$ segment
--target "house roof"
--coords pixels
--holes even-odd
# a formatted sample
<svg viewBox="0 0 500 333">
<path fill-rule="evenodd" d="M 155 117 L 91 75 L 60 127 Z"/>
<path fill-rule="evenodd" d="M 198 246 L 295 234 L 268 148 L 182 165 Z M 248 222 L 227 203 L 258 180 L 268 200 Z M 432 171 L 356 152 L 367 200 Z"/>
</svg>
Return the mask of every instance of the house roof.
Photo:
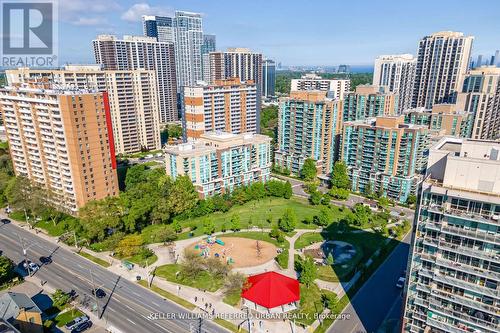
<svg viewBox="0 0 500 333">
<path fill-rule="evenodd" d="M 0 333 L 20 333 L 20 331 L 16 329 L 16 328 L 6 321 L 2 319 L 0 319 Z"/>
<path fill-rule="evenodd" d="M 42 312 L 29 296 L 22 293 L 8 292 L 0 296 L 0 318 L 7 320 L 13 318 L 17 318 L 21 308 L 28 312 L 36 312 L 42 314 Z"/>
<path fill-rule="evenodd" d="M 250 285 L 251 286 L 242 292 L 242 297 L 248 300 L 267 308 L 272 308 L 300 300 L 300 286 L 298 281 L 283 275 L 276 272 L 268 272 L 251 276 L 247 280 Z"/>
</svg>

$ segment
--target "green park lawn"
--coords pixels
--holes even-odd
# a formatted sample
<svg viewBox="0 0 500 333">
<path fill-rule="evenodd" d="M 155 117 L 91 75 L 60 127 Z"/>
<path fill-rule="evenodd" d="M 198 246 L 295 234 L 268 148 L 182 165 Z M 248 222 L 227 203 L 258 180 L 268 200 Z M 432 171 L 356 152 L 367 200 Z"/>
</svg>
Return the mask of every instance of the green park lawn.
<svg viewBox="0 0 500 333">
<path fill-rule="evenodd" d="M 54 319 L 54 321 L 57 327 L 61 327 L 65 325 L 72 320 L 83 315 L 83 313 L 76 309 L 72 309 L 57 315 Z"/>
<path fill-rule="evenodd" d="M 301 316 L 297 316 L 297 318 L 302 318 L 295 321 L 306 325 L 311 325 L 315 320 L 315 314 L 321 314 L 325 308 L 322 299 L 322 294 L 333 294 L 335 293 L 325 290 L 321 290 L 314 282 L 309 286 L 301 284 L 300 287 L 300 292 L 301 296 L 299 309 L 295 310 L 294 313 L 302 314 L 303 318 Z"/>
<path fill-rule="evenodd" d="M 139 254 L 134 256 L 127 258 L 124 259 L 142 267 L 145 267 L 150 265 L 154 263 L 158 260 L 158 257 L 154 254 L 150 257 L 149 258 L 145 258 Z"/>
<path fill-rule="evenodd" d="M 209 215 L 215 224 L 216 228 L 216 232 L 222 230 L 222 226 L 226 223 L 226 228 L 230 229 L 230 220 L 233 215 L 238 215 L 240 218 L 240 227 L 243 229 L 254 226 L 268 228 L 273 227 L 267 223 L 267 217 L 272 217 L 273 224 L 278 222 L 279 218 L 282 216 L 286 209 L 290 208 L 294 210 L 297 217 L 297 222 L 296 229 L 316 229 L 317 225 L 302 223 L 305 218 L 311 218 L 319 213 L 322 206 L 314 206 L 310 204 L 304 199 L 293 197 L 291 199 L 277 198 L 268 198 L 257 201 L 253 201 L 240 206 L 234 206 L 227 213 L 216 212 Z M 185 228 L 195 228 L 192 232 L 193 236 L 199 236 L 203 234 L 203 220 L 207 217 L 202 217 L 181 221 L 181 225 Z M 331 210 L 335 221 L 341 218 L 343 214 L 338 207 L 332 205 Z M 185 232 L 178 238 L 184 239 L 189 237 L 190 232 Z"/>
<path fill-rule="evenodd" d="M 167 264 L 156 268 L 155 273 L 156 276 L 164 278 L 168 281 L 212 292 L 214 292 L 221 288 L 223 284 L 223 279 L 218 278 L 214 278 L 212 275 L 205 271 L 193 278 L 184 277 L 180 274 L 175 274 L 180 271 L 180 265 L 176 264 Z"/>
<path fill-rule="evenodd" d="M 333 267 L 326 265 L 324 266 L 318 265 L 318 278 L 322 280 L 334 282 L 349 280 L 352 275 L 353 271 L 358 264 L 362 262 L 366 262 L 372 255 L 376 251 L 383 246 L 387 238 L 377 233 L 365 231 L 359 231 L 359 229 L 349 229 L 343 232 L 338 232 L 332 225 L 321 233 L 306 233 L 299 237 L 295 243 L 295 249 L 301 249 L 313 243 L 322 242 L 326 240 L 336 240 L 346 242 L 352 244 L 356 249 L 356 255 L 348 262 L 341 265 L 334 264 Z"/>
</svg>

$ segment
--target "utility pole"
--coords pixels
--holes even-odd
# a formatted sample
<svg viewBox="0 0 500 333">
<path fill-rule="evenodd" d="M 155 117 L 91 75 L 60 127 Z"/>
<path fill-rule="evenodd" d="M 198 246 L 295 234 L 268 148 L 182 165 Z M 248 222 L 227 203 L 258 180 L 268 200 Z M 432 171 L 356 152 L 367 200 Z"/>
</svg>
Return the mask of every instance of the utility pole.
<svg viewBox="0 0 500 333">
<path fill-rule="evenodd" d="M 90 269 L 91 280 L 92 284 L 92 294 L 94 295 L 94 299 L 96 304 L 97 314 L 97 316 L 100 320 L 100 312 L 98 299 L 97 294 L 97 289 L 95 286 L 94 280 L 92 272 L 92 269 Z"/>
<path fill-rule="evenodd" d="M 28 264 L 27 251 L 29 248 L 38 243 L 33 243 L 27 247 L 26 246 L 25 241 L 19 234 L 15 234 L 18 236 L 23 253 L 24 257 L 24 265 L 27 270 L 29 276 L 31 277 L 31 272 L 30 268 Z"/>
</svg>

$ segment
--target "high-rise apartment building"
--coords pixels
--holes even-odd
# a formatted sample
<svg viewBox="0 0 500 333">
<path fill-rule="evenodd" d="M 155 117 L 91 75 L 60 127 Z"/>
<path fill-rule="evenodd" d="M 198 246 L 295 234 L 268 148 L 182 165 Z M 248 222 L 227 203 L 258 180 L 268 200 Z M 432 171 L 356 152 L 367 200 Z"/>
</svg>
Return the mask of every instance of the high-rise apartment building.
<svg viewBox="0 0 500 333">
<path fill-rule="evenodd" d="M 181 93 L 182 87 L 195 85 L 199 81 L 203 80 L 202 57 L 202 46 L 204 41 L 202 25 L 202 19 L 201 14 L 182 11 L 176 11 L 173 19 L 174 25 L 175 58 L 177 74 L 177 85 Z"/>
<path fill-rule="evenodd" d="M 70 89 L 45 83 L 41 85 L 32 85 L 8 86 L 0 90 L 0 108 L 5 126 L 15 175 L 26 177 L 38 185 L 49 190 L 51 194 L 47 198 L 60 208 L 74 214 L 89 201 L 117 195 L 119 191 L 118 187 L 111 118 L 107 93 L 90 90 Z"/>
<path fill-rule="evenodd" d="M 343 121 L 353 121 L 382 116 L 396 115 L 398 110 L 398 94 L 391 92 L 385 92 L 383 88 L 371 85 L 359 85 L 354 92 L 350 92 L 345 95 L 344 104 Z"/>
<path fill-rule="evenodd" d="M 388 116 L 345 122 L 343 127 L 342 144 L 342 154 L 341 159 L 346 163 L 353 190 L 368 194 L 379 193 L 399 202 L 406 202 L 410 194 L 415 194 L 417 185 L 425 169 L 429 138 L 429 130 L 424 126 L 404 124 L 404 116 Z"/>
<path fill-rule="evenodd" d="M 462 90 L 458 95 L 457 104 L 465 110 L 474 115 L 474 120 L 471 138 L 476 139 L 500 139 L 500 67 L 487 66 L 474 69 L 469 71 L 465 78 Z"/>
<path fill-rule="evenodd" d="M 263 72 L 262 73 L 262 97 L 271 97 L 275 95 L 276 77 L 276 65 L 274 61 L 270 59 L 264 59 L 262 64 L 262 68 Z"/>
<path fill-rule="evenodd" d="M 238 134 L 239 133 L 259 133 L 259 123 L 260 105 L 257 100 L 258 93 L 258 89 L 255 83 L 251 81 L 247 82 L 242 82 L 237 78 L 215 81 L 213 85 L 201 84 L 184 88 L 182 114 L 183 129 L 185 140 L 199 139 L 203 133 L 215 131 L 220 131 Z"/>
<path fill-rule="evenodd" d="M 143 27 L 143 32 L 144 36 L 156 38 L 155 39 L 160 42 L 174 43 L 174 37 L 173 18 L 164 16 L 155 16 L 143 15 L 142 17 Z"/>
<path fill-rule="evenodd" d="M 280 99 L 278 122 L 278 148 L 275 152 L 275 164 L 280 167 L 288 169 L 294 174 L 298 175 L 306 159 L 311 158 L 316 161 L 319 173 L 327 175 L 332 171 L 341 132 L 342 116 L 342 100 L 327 99 L 323 91 L 297 91 L 291 92 L 290 97 Z"/>
<path fill-rule="evenodd" d="M 419 189 L 417 212 L 415 217 L 406 288 L 404 293 L 406 297 L 403 324 L 403 332 L 484 332 L 493 333 L 499 331 L 500 313 L 500 260 L 500 142 L 451 138 L 445 137 L 430 149 L 426 177 Z"/>
<path fill-rule="evenodd" d="M 174 47 L 172 43 L 162 42 L 158 42 L 154 37 L 124 36 L 121 40 L 112 35 L 100 35 L 93 42 L 94 54 L 96 63 L 102 65 L 104 70 L 154 70 L 156 74 L 157 90 L 159 98 L 159 108 L 160 122 L 164 123 L 178 120 L 177 101 L 176 74 L 174 55 Z"/>
<path fill-rule="evenodd" d="M 173 146 L 167 146 L 165 150 L 166 158 L 166 174 L 174 178 L 180 175 L 188 175 L 201 197 L 205 197 L 230 192 L 236 187 L 247 185 L 256 182 L 267 182 L 270 178 L 272 162 L 271 157 L 271 138 L 263 135 L 249 133 L 235 134 L 220 132 L 203 133 L 195 143 L 189 143 Z"/>
<path fill-rule="evenodd" d="M 22 68 L 7 71 L 7 77 L 10 84 L 27 83 L 41 80 L 59 85 L 82 89 L 95 89 L 99 91 L 108 93 L 115 148 L 116 154 L 126 154 L 138 152 L 144 149 L 152 150 L 161 149 L 158 98 L 155 72 L 151 70 L 102 70 L 100 65 L 67 65 L 64 69 L 58 70 L 45 69 L 41 70 Z"/>
<path fill-rule="evenodd" d="M 211 78 L 210 82 L 237 77 L 244 81 L 252 80 L 258 85 L 260 94 L 262 87 L 262 54 L 254 52 L 246 48 L 230 48 L 224 52 L 220 51 L 210 53 L 210 72 Z"/>
<path fill-rule="evenodd" d="M 432 136 L 453 136 L 465 138 L 470 137 L 473 121 L 473 115 L 460 109 L 456 104 L 434 104 L 433 108 L 430 110 L 423 108 L 408 109 L 403 112 L 405 119 L 405 123 L 419 125 L 423 125 L 428 127 Z"/>
<path fill-rule="evenodd" d="M 210 83 L 210 58 L 209 54 L 216 51 L 216 35 L 207 34 L 203 34 L 203 43 L 201 51 L 202 55 L 203 80 L 207 83 Z"/>
<path fill-rule="evenodd" d="M 373 85 L 383 87 L 388 92 L 393 92 L 398 94 L 398 114 L 401 114 L 403 111 L 412 107 L 412 99 L 413 87 L 415 76 L 416 59 L 410 54 L 402 54 L 400 55 L 383 55 L 376 58 L 375 62 L 373 80 Z"/>
<path fill-rule="evenodd" d="M 291 91 L 299 91 L 318 90 L 326 92 L 328 98 L 335 99 L 344 99 L 344 95 L 350 91 L 350 79 L 324 79 L 320 76 L 313 73 L 303 75 L 300 79 L 291 79 Z"/>
<path fill-rule="evenodd" d="M 423 37 L 419 43 L 413 92 L 413 98 L 412 107 L 424 107 L 430 109 L 434 103 L 453 103 L 456 97 L 456 93 L 459 92 L 463 85 L 465 75 L 468 69 L 469 62 L 474 37 L 465 35 L 459 32 L 443 31 Z"/>
</svg>

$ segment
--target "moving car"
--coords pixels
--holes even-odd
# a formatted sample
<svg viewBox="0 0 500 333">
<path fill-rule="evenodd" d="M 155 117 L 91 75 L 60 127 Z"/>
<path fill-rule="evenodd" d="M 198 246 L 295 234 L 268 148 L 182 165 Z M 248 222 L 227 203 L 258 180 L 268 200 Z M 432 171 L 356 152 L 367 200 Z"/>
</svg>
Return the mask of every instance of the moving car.
<svg viewBox="0 0 500 333">
<path fill-rule="evenodd" d="M 46 265 L 47 264 L 53 263 L 52 262 L 52 261 L 51 257 L 47 257 L 43 256 L 39 258 L 39 259 L 41 263 Z"/>
<path fill-rule="evenodd" d="M 78 317 L 77 317 L 65 325 L 65 328 L 70 331 L 74 329 L 79 325 L 82 323 L 89 321 L 89 317 L 85 315 L 82 316 Z"/>
<path fill-rule="evenodd" d="M 92 295 L 94 295 L 98 298 L 104 298 L 106 296 L 106 292 L 100 288 L 97 288 L 92 290 Z"/>
<path fill-rule="evenodd" d="M 399 278 L 396 284 L 396 287 L 401 289 L 402 287 L 403 289 L 406 279 L 406 278 L 402 276 L 400 277 Z"/>
<path fill-rule="evenodd" d="M 92 322 L 89 320 L 78 324 L 72 331 L 71 329 L 71 333 L 79 333 L 85 331 L 91 327 L 92 326 Z"/>
</svg>

